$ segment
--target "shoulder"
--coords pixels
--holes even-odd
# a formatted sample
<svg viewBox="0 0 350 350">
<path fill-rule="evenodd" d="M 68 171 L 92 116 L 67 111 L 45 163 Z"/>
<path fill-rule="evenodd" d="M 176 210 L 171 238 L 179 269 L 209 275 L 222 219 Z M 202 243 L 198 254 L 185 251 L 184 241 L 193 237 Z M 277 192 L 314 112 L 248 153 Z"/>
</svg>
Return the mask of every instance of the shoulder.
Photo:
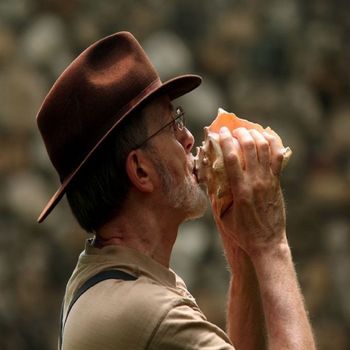
<svg viewBox="0 0 350 350">
<path fill-rule="evenodd" d="M 154 349 L 165 348 L 169 350 L 189 350 L 209 348 L 215 350 L 232 350 L 234 349 L 226 333 L 217 326 L 208 321 L 199 309 L 187 303 L 181 303 L 170 309 L 160 323 L 154 336 L 151 341 L 149 349 L 152 350 Z"/>
<path fill-rule="evenodd" d="M 142 277 L 134 281 L 108 280 L 103 281 L 88 290 L 81 296 L 73 307 L 66 323 L 64 334 L 64 338 L 70 342 L 76 339 L 84 339 L 85 346 L 95 344 L 103 339 L 107 342 L 120 346 L 117 348 L 145 349 L 169 311 L 178 305 L 189 303 L 172 289 L 156 284 Z"/>
<path fill-rule="evenodd" d="M 162 286 L 152 283 L 147 283 L 147 289 L 140 279 L 140 283 L 135 283 L 130 296 L 134 303 L 127 306 L 134 310 L 135 317 L 133 316 L 123 318 L 130 322 L 130 326 L 140 330 L 140 325 L 144 331 L 144 321 L 150 327 L 146 333 L 148 333 L 147 348 L 150 350 L 164 348 L 168 350 L 174 349 L 198 349 L 207 348 L 225 350 L 234 349 L 228 337 L 224 331 L 214 324 L 208 321 L 194 300 L 189 294 L 185 296 L 178 290 Z M 141 323 L 136 319 L 142 317 Z"/>
<path fill-rule="evenodd" d="M 233 348 L 224 332 L 216 326 L 207 321 L 195 302 L 191 297 L 178 288 L 158 284 L 144 277 L 141 277 L 134 281 L 106 280 L 99 283 L 82 295 L 72 309 L 66 324 L 64 335 L 64 343 L 75 345 L 71 348 L 88 350 L 97 348 L 112 349 L 118 348 L 125 349 L 155 349 L 166 348 L 167 350 L 208 348 L 225 350 Z"/>
</svg>

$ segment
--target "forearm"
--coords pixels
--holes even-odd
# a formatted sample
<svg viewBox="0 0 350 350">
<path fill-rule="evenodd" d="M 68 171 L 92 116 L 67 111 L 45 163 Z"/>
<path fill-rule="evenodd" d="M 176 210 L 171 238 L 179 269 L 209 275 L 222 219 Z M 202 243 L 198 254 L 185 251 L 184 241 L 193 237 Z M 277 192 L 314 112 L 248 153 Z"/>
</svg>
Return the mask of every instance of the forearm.
<svg viewBox="0 0 350 350">
<path fill-rule="evenodd" d="M 243 250 L 249 257 L 252 264 L 249 269 L 237 274 L 237 280 L 232 282 L 231 294 L 229 331 L 233 339 L 243 339 L 249 331 L 245 326 L 254 327 L 254 315 L 259 315 L 259 324 L 265 324 L 260 321 L 261 310 L 256 295 L 250 295 L 252 290 L 259 290 L 267 335 L 268 349 L 301 350 L 314 350 L 315 346 L 310 324 L 307 317 L 287 241 L 285 229 L 285 216 L 284 203 L 279 178 L 282 167 L 283 155 L 281 141 L 279 137 L 242 128 L 235 129 L 232 134 L 223 127 L 220 132 L 220 143 L 224 157 L 225 167 L 230 183 L 232 194 L 233 204 L 223 213 L 217 213 L 213 204 L 215 218 L 226 249 L 231 246 L 226 243 L 233 242 Z M 258 285 L 259 288 L 251 289 L 251 285 Z M 247 273 L 251 269 L 255 274 Z"/>
<path fill-rule="evenodd" d="M 227 254 L 229 264 L 232 270 L 233 275 L 230 282 L 230 287 L 228 300 L 227 321 L 227 332 L 235 347 L 239 350 L 262 349 L 266 349 L 266 332 L 265 328 L 264 317 L 257 278 L 252 264 L 250 259 L 242 249 L 237 247 L 229 249 L 233 252 Z"/>
<path fill-rule="evenodd" d="M 252 260 L 259 285 L 263 308 L 265 317 L 269 349 L 282 349 L 311 350 L 316 348 L 310 324 L 307 316 L 292 260 L 291 253 L 288 244 L 285 242 L 278 245 L 257 253 L 252 256 Z"/>
</svg>

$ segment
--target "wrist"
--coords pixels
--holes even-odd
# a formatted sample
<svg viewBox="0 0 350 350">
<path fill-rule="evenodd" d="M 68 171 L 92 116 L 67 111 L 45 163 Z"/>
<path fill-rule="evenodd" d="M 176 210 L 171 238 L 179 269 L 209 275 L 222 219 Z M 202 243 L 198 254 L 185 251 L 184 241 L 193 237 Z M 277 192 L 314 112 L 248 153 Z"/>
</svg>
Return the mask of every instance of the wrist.
<svg viewBox="0 0 350 350">
<path fill-rule="evenodd" d="M 253 249 L 250 251 L 249 256 L 254 265 L 258 265 L 263 262 L 267 260 L 271 261 L 272 260 L 291 259 L 291 254 L 290 247 L 286 238 L 276 243 Z"/>
<path fill-rule="evenodd" d="M 230 270 L 234 276 L 234 279 L 237 281 L 241 279 L 241 276 L 247 276 L 254 272 L 254 268 L 251 260 L 247 253 L 235 243 L 224 246 L 225 256 Z"/>
</svg>

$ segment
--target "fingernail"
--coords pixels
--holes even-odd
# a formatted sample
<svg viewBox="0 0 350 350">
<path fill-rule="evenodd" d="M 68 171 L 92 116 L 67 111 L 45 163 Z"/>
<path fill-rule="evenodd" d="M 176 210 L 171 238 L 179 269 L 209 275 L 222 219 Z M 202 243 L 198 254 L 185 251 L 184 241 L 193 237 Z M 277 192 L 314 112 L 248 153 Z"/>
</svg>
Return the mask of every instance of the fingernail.
<svg viewBox="0 0 350 350">
<path fill-rule="evenodd" d="M 224 126 L 220 128 L 220 131 L 219 131 L 222 136 L 225 136 L 230 134 L 229 129 L 225 126 Z"/>
</svg>

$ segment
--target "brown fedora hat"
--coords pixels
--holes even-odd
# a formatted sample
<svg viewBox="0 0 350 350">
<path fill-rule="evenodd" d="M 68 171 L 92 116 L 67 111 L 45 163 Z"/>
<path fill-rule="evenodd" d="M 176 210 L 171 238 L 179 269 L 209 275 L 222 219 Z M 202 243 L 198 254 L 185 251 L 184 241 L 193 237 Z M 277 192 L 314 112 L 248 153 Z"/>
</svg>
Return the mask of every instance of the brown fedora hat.
<svg viewBox="0 0 350 350">
<path fill-rule="evenodd" d="M 72 62 L 59 77 L 47 95 L 37 115 L 37 122 L 49 156 L 59 176 L 61 185 L 45 207 L 38 218 L 38 222 L 42 222 L 57 204 L 65 193 L 67 187 L 76 174 L 104 140 L 118 125 L 125 118 L 137 107 L 155 94 L 162 92 L 174 99 L 196 88 L 201 82 L 201 78 L 196 75 L 182 75 L 167 81 L 163 83 L 143 49 L 131 33 L 125 32 L 120 32 L 104 38 L 91 45 Z"/>
</svg>

